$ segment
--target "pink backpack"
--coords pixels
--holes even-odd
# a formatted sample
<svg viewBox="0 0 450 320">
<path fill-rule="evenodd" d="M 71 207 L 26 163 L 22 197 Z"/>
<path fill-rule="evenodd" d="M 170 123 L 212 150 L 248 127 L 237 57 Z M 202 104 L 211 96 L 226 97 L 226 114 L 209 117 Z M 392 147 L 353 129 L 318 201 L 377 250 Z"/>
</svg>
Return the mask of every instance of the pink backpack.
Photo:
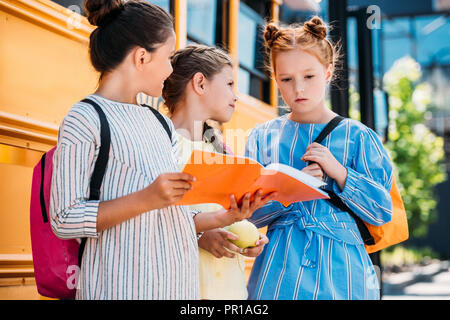
<svg viewBox="0 0 450 320">
<path fill-rule="evenodd" d="M 82 239 L 81 244 L 75 239 L 64 240 L 57 237 L 53 232 L 48 214 L 50 199 L 50 194 L 53 166 L 53 156 L 56 146 L 42 156 L 41 160 L 34 168 L 32 182 L 30 210 L 30 227 L 33 261 L 35 278 L 39 294 L 47 297 L 65 299 L 75 299 L 79 268 L 86 239 Z M 92 100 L 85 99 L 81 102 L 92 104 L 99 116 L 101 125 L 101 146 L 90 184 L 90 200 L 98 200 L 100 188 L 108 159 L 110 144 L 110 133 L 107 119 L 100 106 Z"/>
<path fill-rule="evenodd" d="M 35 279 L 39 294 L 47 297 L 65 299 L 75 299 L 78 276 L 85 244 L 87 238 L 82 238 L 80 243 L 75 239 L 64 240 L 59 238 L 53 233 L 48 214 L 50 199 L 50 194 L 53 166 L 53 156 L 56 146 L 42 156 L 41 160 L 35 167 L 33 173 L 30 210 L 30 228 Z M 101 127 L 101 143 L 99 153 L 90 182 L 90 191 L 89 200 L 99 200 L 100 194 L 100 188 L 108 160 L 110 145 L 110 131 L 108 122 L 104 113 L 101 108 L 94 100 L 85 99 L 81 101 L 92 105 L 99 115 Z M 143 105 L 151 110 L 171 139 L 172 134 L 169 125 L 161 114 L 151 106 Z"/>
</svg>

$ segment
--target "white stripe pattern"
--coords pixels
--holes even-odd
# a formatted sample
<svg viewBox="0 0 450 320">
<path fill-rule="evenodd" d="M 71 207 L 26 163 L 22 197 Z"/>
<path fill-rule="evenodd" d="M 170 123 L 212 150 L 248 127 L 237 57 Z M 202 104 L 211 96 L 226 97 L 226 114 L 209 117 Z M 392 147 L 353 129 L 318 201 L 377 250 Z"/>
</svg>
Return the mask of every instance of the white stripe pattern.
<svg viewBox="0 0 450 320">
<path fill-rule="evenodd" d="M 99 201 L 89 201 L 89 184 L 100 143 L 100 121 L 93 107 L 84 103 L 77 103 L 71 108 L 61 125 L 58 137 L 58 145 L 54 155 L 50 210 L 52 227 L 56 235 L 62 238 L 72 238 L 87 237 L 77 292 L 77 299 L 199 299 L 198 262 L 198 250 L 194 223 L 190 212 L 184 207 L 172 206 L 164 209 L 149 211 L 97 234 L 96 228 L 97 214 Z M 138 105 L 115 102 L 96 95 L 90 95 L 101 107 L 107 118 L 111 133 L 111 146 L 108 163 L 100 192 L 100 201 L 114 199 L 140 190 L 151 184 L 161 173 L 178 171 L 170 140 L 165 130 L 151 111 Z M 174 129 L 170 120 L 166 117 L 173 133 Z"/>
<path fill-rule="evenodd" d="M 255 261 L 248 285 L 249 299 L 379 299 L 379 289 L 375 284 L 368 285 L 374 278 L 375 272 L 369 257 L 365 250 L 356 224 L 350 215 L 337 209 L 324 200 L 315 200 L 306 202 L 294 203 L 285 208 L 280 203 L 272 201 L 253 213 L 251 219 L 259 227 L 268 226 L 268 236 L 270 240 L 263 252 Z M 392 203 L 389 195 L 392 181 L 392 166 L 386 151 L 374 132 L 357 121 L 346 119 L 336 127 L 323 143 L 333 155 L 348 171 L 346 183 L 343 190 L 331 179 L 327 177 L 328 188 L 338 194 L 350 208 L 364 220 L 372 224 L 380 225 L 389 221 L 392 214 Z M 300 160 L 308 146 L 325 126 L 325 124 L 309 124 L 292 122 L 286 115 L 257 126 L 249 136 L 246 147 L 246 155 L 266 165 L 278 161 L 301 170 L 307 164 Z M 278 155 L 271 159 L 266 155 Z"/>
</svg>

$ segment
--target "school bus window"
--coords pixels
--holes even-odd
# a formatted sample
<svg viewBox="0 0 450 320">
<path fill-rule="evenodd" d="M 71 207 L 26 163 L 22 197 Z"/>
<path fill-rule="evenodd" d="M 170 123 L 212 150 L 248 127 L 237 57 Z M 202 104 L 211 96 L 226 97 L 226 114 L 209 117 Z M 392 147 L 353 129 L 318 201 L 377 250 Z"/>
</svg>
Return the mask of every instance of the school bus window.
<svg viewBox="0 0 450 320">
<path fill-rule="evenodd" d="M 241 93 L 245 93 L 265 102 L 269 104 L 269 78 L 264 68 L 264 50 L 262 34 L 264 23 L 263 18 L 245 4 L 241 2 L 239 8 L 239 40 L 238 44 L 239 56 L 238 88 Z"/>
<path fill-rule="evenodd" d="M 85 16 L 84 8 L 84 4 L 85 0 L 52 0 L 52 1 L 81 15 Z M 159 6 L 168 12 L 170 12 L 170 0 L 151 0 L 150 3 L 155 4 Z"/>
<path fill-rule="evenodd" d="M 207 0 L 187 0 L 187 37 L 188 43 L 198 43 L 212 46 L 215 45 L 216 37 L 216 25 L 217 5 L 217 1 Z"/>
<path fill-rule="evenodd" d="M 54 2 L 66 8 L 79 14 L 84 16 L 85 15 L 84 10 L 84 0 L 51 0 Z"/>
<path fill-rule="evenodd" d="M 288 1 L 284 2 L 280 7 L 280 14 L 279 18 L 282 23 L 287 25 L 295 23 L 302 23 L 310 19 L 312 16 L 317 15 L 323 19 L 324 21 L 328 21 L 328 0 L 322 0 L 320 1 Z"/>
<path fill-rule="evenodd" d="M 150 3 L 157 5 L 162 8 L 168 12 L 172 12 L 170 10 L 170 0 L 151 0 Z"/>
</svg>

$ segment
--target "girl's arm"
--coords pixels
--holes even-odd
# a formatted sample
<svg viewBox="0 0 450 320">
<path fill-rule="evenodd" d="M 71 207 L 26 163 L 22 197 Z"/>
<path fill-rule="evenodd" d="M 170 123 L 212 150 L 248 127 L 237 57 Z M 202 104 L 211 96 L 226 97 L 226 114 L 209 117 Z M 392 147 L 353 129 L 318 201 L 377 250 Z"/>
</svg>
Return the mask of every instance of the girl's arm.
<svg viewBox="0 0 450 320">
<path fill-rule="evenodd" d="M 261 228 L 268 225 L 284 213 L 290 210 L 291 206 L 285 207 L 278 201 L 269 201 L 264 205 L 259 208 L 252 213 L 251 217 L 248 218 L 248 220 L 255 224 L 257 228 Z M 262 163 L 260 156 L 259 141 L 260 139 L 258 134 L 259 130 L 254 128 L 250 133 L 248 138 L 246 142 L 245 156 L 255 160 Z M 261 140 L 265 141 L 264 140 L 265 138 L 261 136 Z"/>
<path fill-rule="evenodd" d="M 166 173 L 161 175 L 150 185 L 144 189 L 116 199 L 101 202 L 97 200 L 89 200 L 89 184 L 100 143 L 100 124 L 97 113 L 89 106 L 79 103 L 71 109 L 61 125 L 58 137 L 58 144 L 53 157 L 53 169 L 49 213 L 52 229 L 58 237 L 65 239 L 89 237 L 97 237 L 99 232 L 111 227 L 147 211 L 165 207 L 178 201 L 190 186 L 191 177 L 181 173 Z"/>
<path fill-rule="evenodd" d="M 212 212 L 201 212 L 195 215 L 194 220 L 197 233 L 198 233 L 217 228 L 222 228 L 230 225 L 233 223 L 250 217 L 253 212 L 262 206 L 263 206 L 269 201 L 276 197 L 276 193 L 274 192 L 268 194 L 261 198 L 261 190 L 257 190 L 254 195 L 254 200 L 250 201 L 251 198 L 248 192 L 243 198 L 242 205 L 239 207 L 233 194 L 230 197 L 230 209 L 228 210 L 223 209 Z"/>
<path fill-rule="evenodd" d="M 333 186 L 333 191 L 363 220 L 373 225 L 381 225 L 391 220 L 392 216 L 392 201 L 390 195 L 393 173 L 393 168 L 388 156 L 387 152 L 376 134 L 373 130 L 366 128 L 355 142 L 357 145 L 356 152 L 352 166 L 344 167 L 334 158 L 326 147 L 314 143 L 309 146 L 306 153 L 302 158 L 305 161 L 313 161 L 318 163 L 329 177 L 334 180 Z"/>
<path fill-rule="evenodd" d="M 178 173 L 166 173 L 162 174 L 150 185 L 144 189 L 122 197 L 111 200 L 100 202 L 98 208 L 96 228 L 98 233 L 105 230 L 145 212 L 153 210 L 167 207 L 176 203 L 181 200 L 185 193 L 192 188 L 190 182 L 196 180 L 190 174 Z"/>
<path fill-rule="evenodd" d="M 270 224 L 283 214 L 290 211 L 293 204 L 289 205 L 288 207 L 284 207 L 280 202 L 276 201 L 269 201 L 268 203 L 253 212 L 252 216 L 248 220 L 255 224 L 257 228 L 262 228 Z"/>
<path fill-rule="evenodd" d="M 224 257 L 233 258 L 235 257 L 236 253 L 242 254 L 249 257 L 256 257 L 261 254 L 265 246 L 269 241 L 266 235 L 260 233 L 259 239 L 256 243 L 256 247 L 247 248 L 243 250 L 232 243 L 228 240 L 237 240 L 238 236 L 226 230 L 221 228 L 216 228 L 218 229 L 209 230 L 204 233 L 201 237 L 198 242 L 199 247 L 213 254 L 216 258 L 220 258 Z"/>
</svg>

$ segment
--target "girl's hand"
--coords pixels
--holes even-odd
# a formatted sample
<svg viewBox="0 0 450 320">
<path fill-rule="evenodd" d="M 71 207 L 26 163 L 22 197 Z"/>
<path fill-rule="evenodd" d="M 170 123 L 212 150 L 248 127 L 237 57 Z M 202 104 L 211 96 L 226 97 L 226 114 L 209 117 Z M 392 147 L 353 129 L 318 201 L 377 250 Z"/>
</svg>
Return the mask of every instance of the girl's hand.
<svg viewBox="0 0 450 320">
<path fill-rule="evenodd" d="M 230 196 L 230 209 L 221 213 L 220 214 L 219 219 L 224 227 L 232 224 L 233 223 L 250 217 L 254 211 L 263 206 L 269 201 L 274 199 L 277 195 L 277 192 L 272 192 L 263 196 L 262 198 L 262 190 L 258 189 L 254 194 L 253 201 L 250 201 L 251 198 L 250 193 L 246 193 L 243 198 L 241 206 L 239 207 L 236 200 L 235 196 L 233 195 Z"/>
<path fill-rule="evenodd" d="M 185 193 L 192 188 L 190 182 L 195 181 L 194 177 L 188 174 L 178 172 L 174 173 L 164 173 L 157 177 L 152 184 L 143 189 L 125 196 L 110 200 L 100 202 L 96 225 L 97 232 L 101 232 L 122 222 L 130 219 L 144 212 L 167 207 L 181 200 Z"/>
<path fill-rule="evenodd" d="M 236 255 L 229 251 L 230 250 L 237 253 L 241 253 L 241 248 L 238 247 L 231 243 L 228 239 L 233 240 L 237 240 L 238 236 L 224 229 L 220 228 L 216 228 L 205 232 L 203 234 L 198 241 L 199 248 L 200 247 L 214 255 L 217 258 L 221 258 L 224 256 L 230 258 L 234 258 Z"/>
<path fill-rule="evenodd" d="M 265 234 L 260 233 L 260 236 L 258 241 L 257 242 L 255 247 L 247 248 L 242 251 L 242 254 L 249 257 L 255 257 L 259 256 L 262 252 L 264 248 L 264 247 L 269 241 L 269 240 Z"/>
<path fill-rule="evenodd" d="M 338 183 L 342 190 L 345 185 L 347 175 L 347 171 L 345 167 L 340 164 L 331 153 L 329 149 L 315 142 L 308 146 L 305 153 L 301 159 L 306 162 L 311 161 L 316 162 L 329 177 L 333 179 Z"/>
<path fill-rule="evenodd" d="M 158 208 L 164 208 L 174 204 L 182 199 L 185 193 L 192 188 L 191 182 L 195 181 L 195 177 L 186 173 L 178 172 L 173 173 L 163 173 L 156 178 L 153 183 L 143 190 L 143 197 L 142 201 L 147 207 L 145 211 Z"/>
<path fill-rule="evenodd" d="M 301 170 L 302 171 L 321 180 L 323 179 L 323 172 L 321 168 L 317 163 L 312 163 L 314 164 L 309 165 Z"/>
</svg>

